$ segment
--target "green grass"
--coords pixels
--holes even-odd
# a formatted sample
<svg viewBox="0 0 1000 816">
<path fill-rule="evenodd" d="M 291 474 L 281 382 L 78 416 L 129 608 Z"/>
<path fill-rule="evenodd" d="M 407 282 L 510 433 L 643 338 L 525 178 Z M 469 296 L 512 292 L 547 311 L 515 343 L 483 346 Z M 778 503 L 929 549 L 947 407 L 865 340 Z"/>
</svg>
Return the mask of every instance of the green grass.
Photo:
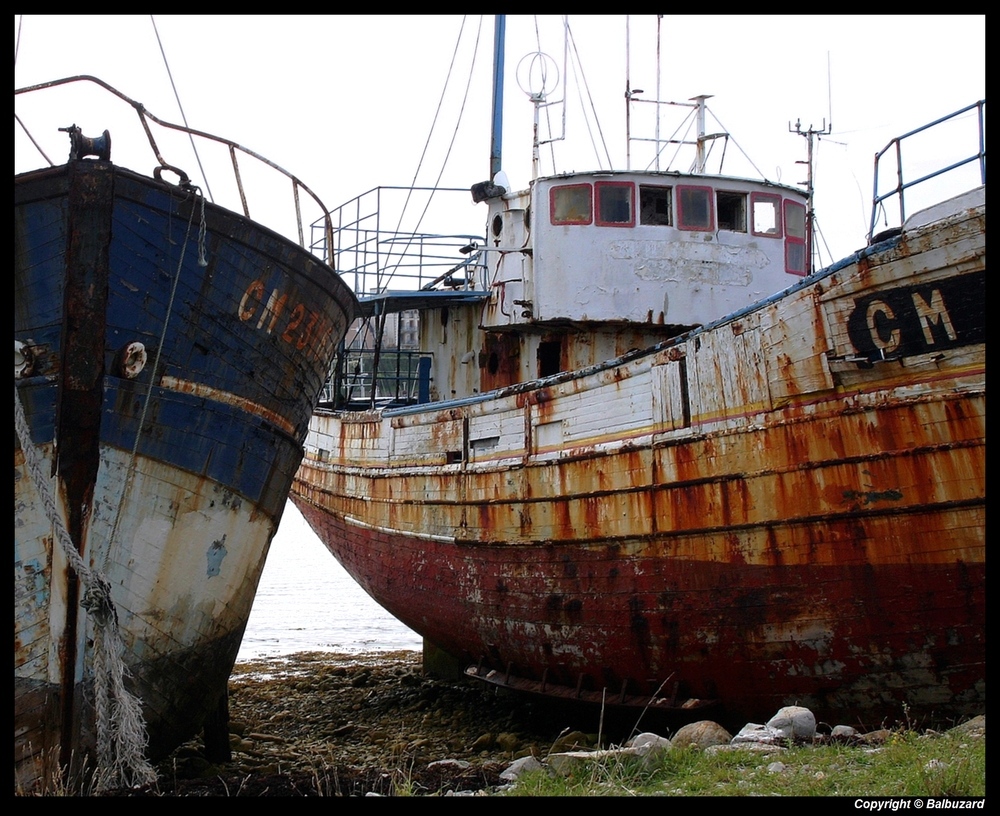
<svg viewBox="0 0 1000 816">
<path fill-rule="evenodd" d="M 554 775 L 545 770 L 524 774 L 506 796 L 647 796 L 651 795 L 698 796 L 985 796 L 985 737 L 975 738 L 962 734 L 919 735 L 913 732 L 897 732 L 878 747 L 838 745 L 778 748 L 765 752 L 738 748 L 704 752 L 689 748 L 672 748 L 650 764 L 633 757 L 618 757 L 583 764 L 569 776 Z"/>
</svg>

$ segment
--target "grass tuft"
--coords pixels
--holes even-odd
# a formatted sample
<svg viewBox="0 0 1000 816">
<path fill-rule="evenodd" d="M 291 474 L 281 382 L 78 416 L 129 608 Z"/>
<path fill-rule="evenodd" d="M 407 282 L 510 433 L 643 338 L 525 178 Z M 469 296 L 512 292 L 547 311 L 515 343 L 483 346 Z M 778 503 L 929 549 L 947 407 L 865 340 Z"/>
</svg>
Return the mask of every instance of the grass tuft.
<svg viewBox="0 0 1000 816">
<path fill-rule="evenodd" d="M 513 796 L 673 795 L 680 796 L 985 796 L 985 738 L 956 733 L 920 735 L 910 730 L 892 731 L 887 740 L 880 746 L 834 744 L 819 746 L 777 746 L 767 750 L 724 747 L 706 751 L 689 748 L 672 748 L 650 763 L 634 757 L 613 757 L 580 764 L 565 777 L 546 770 L 525 773 L 504 795 Z"/>
</svg>

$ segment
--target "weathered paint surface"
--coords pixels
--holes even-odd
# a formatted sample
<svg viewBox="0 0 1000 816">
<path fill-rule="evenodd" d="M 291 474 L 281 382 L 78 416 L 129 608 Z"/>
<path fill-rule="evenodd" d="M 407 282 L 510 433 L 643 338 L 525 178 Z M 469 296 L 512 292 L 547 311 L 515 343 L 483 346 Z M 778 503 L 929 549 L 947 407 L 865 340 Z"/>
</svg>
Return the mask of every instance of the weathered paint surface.
<svg viewBox="0 0 1000 816">
<path fill-rule="evenodd" d="M 497 391 L 476 400 L 360 415 L 319 412 L 313 420 L 292 498 L 333 553 L 376 600 L 438 647 L 465 659 L 545 682 L 649 695 L 670 676 L 685 697 L 720 700 L 732 717 L 761 721 L 782 705 L 798 701 L 825 719 L 849 718 L 873 725 L 909 711 L 943 718 L 979 713 L 985 708 L 985 205 L 979 197 L 948 218 L 881 244 L 736 317 L 591 370 Z"/>
<path fill-rule="evenodd" d="M 109 580 L 124 640 L 129 687 L 142 701 L 151 757 L 160 757 L 195 732 L 223 693 L 245 626 L 263 563 L 301 455 L 301 442 L 334 351 L 357 307 L 352 295 L 329 268 L 294 244 L 218 207 L 206 208 L 208 267 L 198 266 L 197 219 L 188 234 L 192 195 L 102 162 L 81 162 L 15 178 L 15 338 L 29 350 L 30 365 L 14 375 L 34 443 L 53 482 L 60 513 L 86 562 Z M 22 783 L 38 776 L 43 763 L 79 758 L 94 744 L 92 623 L 78 601 L 78 582 L 70 573 L 15 436 L 15 763 Z M 95 198 L 82 208 L 73 202 L 80 196 Z M 106 281 L 102 289 L 85 276 Z"/>
</svg>

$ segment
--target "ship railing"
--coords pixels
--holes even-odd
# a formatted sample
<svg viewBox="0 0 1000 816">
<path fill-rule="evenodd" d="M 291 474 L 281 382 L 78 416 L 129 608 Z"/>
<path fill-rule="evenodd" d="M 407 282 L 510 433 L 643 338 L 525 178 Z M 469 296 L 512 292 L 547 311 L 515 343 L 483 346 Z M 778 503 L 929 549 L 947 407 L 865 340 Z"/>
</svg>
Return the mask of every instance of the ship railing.
<svg viewBox="0 0 1000 816">
<path fill-rule="evenodd" d="M 465 188 L 399 187 L 376 187 L 354 198 L 329 212 L 330 231 L 325 222 L 314 224 L 312 250 L 328 258 L 360 299 L 393 290 L 425 290 L 444 288 L 471 290 L 486 287 L 485 269 L 480 260 L 480 251 L 485 242 L 482 236 L 471 229 L 456 231 L 452 226 L 457 223 L 471 228 L 482 215 L 473 207 L 469 190 Z M 403 229 L 403 223 L 414 224 L 413 228 Z"/>
<path fill-rule="evenodd" d="M 985 98 L 893 139 L 874 157 L 874 176 L 873 199 L 868 239 L 870 243 L 879 237 L 875 233 L 880 215 L 883 220 L 881 236 L 885 234 L 885 227 L 890 227 L 885 205 L 893 198 L 898 199 L 899 217 L 897 228 L 906 222 L 908 206 L 911 213 L 925 205 L 927 201 L 921 201 L 919 207 L 912 206 L 916 187 L 920 186 L 934 200 L 942 200 L 940 184 L 931 186 L 929 182 L 946 177 L 965 186 L 954 192 L 965 192 L 975 181 L 975 171 L 978 170 L 978 185 L 986 185 Z M 903 143 L 925 155 L 933 155 L 933 164 L 914 162 L 904 161 Z M 884 174 L 880 179 L 880 171 L 893 164 L 894 168 L 888 167 L 888 175 L 895 169 L 893 186 L 883 192 Z M 973 131 L 978 133 L 978 142 L 972 153 L 968 153 L 968 146 Z M 977 131 L 969 127 L 970 115 L 974 111 Z M 929 140 L 926 146 L 917 144 L 925 138 Z"/>
<path fill-rule="evenodd" d="M 421 369 L 420 359 L 430 357 L 427 353 L 411 349 L 384 349 L 377 356 L 374 349 L 344 349 L 335 374 L 325 385 L 320 401 L 320 405 L 331 405 L 352 410 L 410 405 L 427 401 L 427 393 L 429 386 L 429 368 Z"/>
<path fill-rule="evenodd" d="M 289 231 L 289 209 L 275 207 L 274 184 L 260 181 L 256 173 L 262 168 L 284 177 L 290 185 L 288 204 L 294 212 L 294 225 L 299 245 L 306 249 L 305 224 L 312 224 L 314 235 L 317 226 L 329 236 L 330 226 L 327 208 L 315 193 L 298 177 L 261 155 L 234 141 L 158 118 L 142 105 L 98 78 L 87 75 L 77 75 L 14 90 L 15 97 L 80 82 L 95 84 L 132 107 L 137 115 L 158 165 L 153 174 L 162 181 L 164 171 L 176 176 L 178 186 L 190 189 L 194 187 L 189 174 L 166 160 L 150 125 L 187 135 L 192 146 L 211 143 L 220 146 L 228 152 L 233 178 L 225 183 L 235 186 L 234 202 L 239 199 L 238 205 L 229 208 L 286 235 Z M 15 119 L 44 159 L 51 165 L 55 165 L 15 110 Z M 195 151 L 209 200 L 215 202 L 196 146 Z M 254 213 L 249 207 L 248 180 L 253 177 Z M 309 213 L 303 215 L 303 196 L 312 202 Z M 100 150 L 105 140 L 99 138 L 86 140 Z M 241 166 L 240 156 L 255 160 L 247 166 Z M 88 155 L 109 159 L 111 155 L 100 155 L 96 152 Z M 315 220 L 313 205 L 322 214 Z"/>
<path fill-rule="evenodd" d="M 314 225 L 312 250 L 328 258 L 358 297 L 362 313 L 349 332 L 323 396 L 322 404 L 357 408 L 407 405 L 426 400 L 430 385 L 430 352 L 418 350 L 419 322 L 423 310 L 475 293 L 489 292 L 484 255 L 485 239 L 471 229 L 452 231 L 448 225 L 471 227 L 482 217 L 467 188 L 416 187 L 381 187 L 373 188 L 329 212 L 330 230 L 322 222 Z"/>
</svg>

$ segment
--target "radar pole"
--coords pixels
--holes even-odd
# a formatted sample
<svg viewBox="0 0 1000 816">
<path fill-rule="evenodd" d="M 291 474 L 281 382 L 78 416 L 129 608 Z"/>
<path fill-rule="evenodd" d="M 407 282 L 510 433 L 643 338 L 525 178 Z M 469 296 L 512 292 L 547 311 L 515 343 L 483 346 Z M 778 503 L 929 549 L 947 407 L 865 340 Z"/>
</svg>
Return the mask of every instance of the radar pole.
<svg viewBox="0 0 1000 816">
<path fill-rule="evenodd" d="M 806 233 L 808 267 L 807 274 L 811 274 L 813 270 L 813 240 L 815 223 L 813 173 L 813 147 L 815 137 L 829 135 L 832 131 L 832 121 L 828 127 L 824 118 L 822 129 L 816 130 L 811 124 L 804 132 L 801 125 L 801 120 L 797 120 L 794 127 L 789 122 L 789 132 L 793 132 L 807 139 L 807 161 L 797 161 L 796 164 L 805 164 L 807 168 L 807 178 L 805 182 L 798 182 L 806 186 L 807 198 L 807 210 Z"/>
</svg>

